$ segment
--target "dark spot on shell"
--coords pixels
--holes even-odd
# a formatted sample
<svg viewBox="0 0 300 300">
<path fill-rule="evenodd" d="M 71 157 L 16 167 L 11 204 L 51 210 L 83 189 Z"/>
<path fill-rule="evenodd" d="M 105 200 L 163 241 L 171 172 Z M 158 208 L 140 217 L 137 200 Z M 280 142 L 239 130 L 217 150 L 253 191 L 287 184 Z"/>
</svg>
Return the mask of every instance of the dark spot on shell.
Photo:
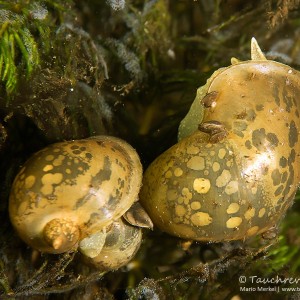
<svg viewBox="0 0 300 300">
<path fill-rule="evenodd" d="M 294 170 L 292 166 L 290 165 L 289 171 L 289 175 L 288 179 L 286 183 L 286 186 L 284 191 L 284 195 L 287 195 L 289 193 L 294 181 Z"/>
<path fill-rule="evenodd" d="M 85 155 L 88 160 L 89 158 L 89 160 L 93 158 L 91 157 L 93 157 L 91 153 L 86 153 Z"/>
<path fill-rule="evenodd" d="M 84 196 L 80 198 L 79 197 L 75 204 L 73 209 L 76 210 L 82 206 L 90 200 L 92 195 L 90 194 Z"/>
<path fill-rule="evenodd" d="M 278 146 L 279 141 L 276 135 L 277 134 L 271 133 L 266 134 L 264 127 L 259 129 L 255 130 L 252 133 L 252 143 L 259 151 L 263 151 L 267 148 L 270 147 L 274 147 Z M 268 142 L 270 143 L 266 143 L 266 139 Z"/>
<path fill-rule="evenodd" d="M 278 196 L 282 193 L 283 189 L 283 185 L 280 185 L 276 190 L 274 194 L 276 196 Z"/>
<path fill-rule="evenodd" d="M 292 165 L 292 164 L 295 160 L 295 158 L 296 154 L 294 149 L 292 149 L 289 156 L 288 161 L 288 163 L 291 167 Z"/>
<path fill-rule="evenodd" d="M 245 143 L 245 145 L 247 149 L 251 149 L 252 147 L 250 139 L 249 141 L 248 139 Z"/>
<path fill-rule="evenodd" d="M 242 138 L 244 137 L 244 136 L 243 132 L 239 131 L 235 129 L 233 129 L 233 133 Z"/>
<path fill-rule="evenodd" d="M 253 109 L 249 109 L 247 112 L 247 115 L 246 120 L 249 121 L 254 121 L 256 117 L 256 114 L 254 110 Z"/>
<path fill-rule="evenodd" d="M 263 104 L 260 104 L 256 105 L 256 110 L 258 111 L 262 111 L 264 109 L 264 105 Z"/>
<path fill-rule="evenodd" d="M 279 164 L 282 168 L 285 168 L 286 167 L 288 162 L 286 158 L 282 156 L 280 159 Z"/>
<path fill-rule="evenodd" d="M 233 124 L 233 128 L 238 131 L 244 131 L 246 130 L 248 126 L 247 122 L 240 120 L 238 121 L 234 121 Z"/>
<path fill-rule="evenodd" d="M 117 201 L 121 198 L 118 197 L 118 198 L 111 195 L 110 194 L 107 204 L 107 206 L 112 208 L 115 207 L 117 206 L 115 205 L 119 205 L 119 201 Z"/>
<path fill-rule="evenodd" d="M 291 107 L 293 106 L 292 97 L 291 97 L 287 95 L 285 89 L 283 92 L 283 100 L 286 105 L 286 111 L 289 112 L 291 111 Z"/>
<path fill-rule="evenodd" d="M 103 181 L 107 181 L 110 180 L 112 172 L 112 166 L 110 158 L 107 156 L 105 156 L 104 159 L 103 168 L 99 170 L 99 172 L 93 177 L 91 182 L 94 187 L 97 187 L 101 185 Z"/>
<path fill-rule="evenodd" d="M 239 119 L 245 119 L 245 118 L 247 115 L 246 109 L 243 110 L 243 111 L 236 115 L 236 118 Z"/>
<path fill-rule="evenodd" d="M 292 148 L 297 143 L 298 139 L 298 130 L 294 121 L 291 121 L 289 128 L 289 146 Z"/>
<path fill-rule="evenodd" d="M 273 146 L 277 147 L 279 142 L 278 138 L 277 138 L 276 134 L 272 133 L 268 133 L 267 135 L 267 139 Z"/>
<path fill-rule="evenodd" d="M 280 102 L 279 91 L 278 85 L 273 85 L 273 89 L 272 92 L 275 102 L 277 105 L 278 106 L 280 106 Z"/>
<path fill-rule="evenodd" d="M 122 162 L 120 160 L 116 159 L 115 161 L 117 165 L 119 165 L 125 172 L 126 168 Z"/>
<path fill-rule="evenodd" d="M 125 185 L 125 180 L 121 179 L 119 183 L 120 185 L 120 189 L 123 189 Z"/>
<path fill-rule="evenodd" d="M 282 175 L 281 182 L 284 183 L 287 179 L 288 176 L 288 172 L 286 170 Z"/>
<path fill-rule="evenodd" d="M 277 186 L 278 185 L 280 184 L 281 180 L 281 175 L 278 169 L 274 169 L 276 170 L 273 170 L 271 176 L 273 181 L 273 185 Z"/>
<path fill-rule="evenodd" d="M 264 151 L 265 149 L 264 143 L 266 136 L 264 127 L 256 130 L 255 129 L 252 133 L 252 145 L 258 149 L 260 151 Z"/>
<path fill-rule="evenodd" d="M 73 150 L 75 150 L 79 148 L 79 146 L 77 145 L 72 145 L 71 148 Z"/>
<path fill-rule="evenodd" d="M 86 147 L 80 147 L 81 152 L 82 151 L 86 151 Z"/>
<path fill-rule="evenodd" d="M 76 155 L 82 154 L 81 153 L 81 151 L 79 150 L 75 150 L 71 152 Z"/>
</svg>

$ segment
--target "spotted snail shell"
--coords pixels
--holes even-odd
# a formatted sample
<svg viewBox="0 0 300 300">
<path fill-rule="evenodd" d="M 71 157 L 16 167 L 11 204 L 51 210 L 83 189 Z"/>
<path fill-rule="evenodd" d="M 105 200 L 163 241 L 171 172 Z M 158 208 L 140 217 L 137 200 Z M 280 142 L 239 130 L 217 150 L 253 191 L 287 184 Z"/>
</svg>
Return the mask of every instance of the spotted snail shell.
<svg viewBox="0 0 300 300">
<path fill-rule="evenodd" d="M 93 138 L 57 143 L 49 146 L 33 155 L 24 165 L 17 175 L 12 186 L 9 202 L 9 210 L 11 222 L 23 240 L 32 247 L 42 252 L 53 253 L 61 253 L 79 248 L 82 253 L 89 257 L 96 257 L 108 241 L 108 235 L 111 230 L 112 224 L 122 224 L 127 221 L 120 221 L 121 216 L 126 213 L 137 200 L 142 178 L 142 167 L 137 153 L 130 145 L 120 139 L 106 136 L 98 136 Z M 132 252 L 138 249 L 141 238 L 141 229 L 136 227 L 130 231 L 136 238 L 135 242 L 126 236 L 136 248 Z M 133 227 L 128 224 L 122 227 Z"/>
<path fill-rule="evenodd" d="M 231 66 L 217 70 L 208 80 L 205 86 L 198 89 L 196 98 L 187 115 L 180 124 L 179 133 L 179 142 L 156 159 L 145 172 L 140 198 L 142 204 L 150 216 L 154 224 L 167 233 L 183 238 L 201 241 L 219 241 L 240 240 L 267 231 L 278 223 L 292 203 L 299 183 L 299 162 L 300 145 L 298 136 L 300 124 L 299 115 L 300 73 L 288 66 L 265 58 L 254 37 L 251 44 L 251 60 L 247 61 L 232 60 Z"/>
</svg>

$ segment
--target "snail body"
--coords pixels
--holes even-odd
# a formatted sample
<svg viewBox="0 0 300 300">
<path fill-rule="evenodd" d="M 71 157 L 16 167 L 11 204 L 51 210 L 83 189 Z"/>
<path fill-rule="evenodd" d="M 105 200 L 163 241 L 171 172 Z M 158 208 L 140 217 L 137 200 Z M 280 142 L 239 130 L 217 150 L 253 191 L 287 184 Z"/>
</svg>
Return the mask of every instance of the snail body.
<svg viewBox="0 0 300 300">
<path fill-rule="evenodd" d="M 118 138 L 103 136 L 98 136 L 93 138 L 57 143 L 49 146 L 33 155 L 24 165 L 15 178 L 11 191 L 9 202 L 9 210 L 11 222 L 23 240 L 33 248 L 45 253 L 61 253 L 79 248 L 85 255 L 93 257 L 97 256 L 101 250 L 106 240 L 106 228 L 121 217 L 137 200 L 142 178 L 142 167 L 137 153 L 130 145 Z"/>
<path fill-rule="evenodd" d="M 189 112 L 179 126 L 179 142 L 164 153 L 153 162 L 146 171 L 140 196 L 140 201 L 156 225 L 163 231 L 182 238 L 213 242 L 244 239 L 257 234 L 265 232 L 277 224 L 282 218 L 293 200 L 300 181 L 299 164 L 300 143 L 298 137 L 300 125 L 299 114 L 300 73 L 286 65 L 266 59 L 253 38 L 252 43 L 252 60 L 240 62 L 233 58 L 231 66 L 217 70 L 208 80 L 206 85 L 198 89 L 196 98 Z"/>
</svg>

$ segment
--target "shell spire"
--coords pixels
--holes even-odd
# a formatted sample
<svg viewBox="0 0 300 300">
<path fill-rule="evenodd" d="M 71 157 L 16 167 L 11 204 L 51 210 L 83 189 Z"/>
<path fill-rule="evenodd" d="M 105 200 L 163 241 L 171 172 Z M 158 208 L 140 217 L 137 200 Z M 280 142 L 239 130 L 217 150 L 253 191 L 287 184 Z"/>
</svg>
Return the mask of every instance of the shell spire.
<svg viewBox="0 0 300 300">
<path fill-rule="evenodd" d="M 65 219 L 53 219 L 47 223 L 43 231 L 44 238 L 48 245 L 52 247 L 54 253 L 61 253 L 72 250 L 77 244 L 80 236 L 80 232 L 77 226 L 71 220 Z"/>
<path fill-rule="evenodd" d="M 257 40 L 253 37 L 252 36 L 251 43 L 251 60 L 267 60 L 267 59 L 263 53 L 257 42 Z"/>
</svg>

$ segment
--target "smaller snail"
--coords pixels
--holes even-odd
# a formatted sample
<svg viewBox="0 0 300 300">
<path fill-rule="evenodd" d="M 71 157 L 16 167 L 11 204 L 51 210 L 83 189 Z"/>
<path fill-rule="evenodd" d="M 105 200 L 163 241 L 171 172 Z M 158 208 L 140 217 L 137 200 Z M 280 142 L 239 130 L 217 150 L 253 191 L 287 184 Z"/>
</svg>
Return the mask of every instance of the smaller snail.
<svg viewBox="0 0 300 300">
<path fill-rule="evenodd" d="M 131 225 L 121 218 L 119 219 L 115 221 L 106 228 L 106 237 L 105 242 L 100 253 L 96 256 L 92 258 L 85 256 L 84 255 L 84 259 L 87 263 L 92 265 L 101 270 L 112 270 L 117 269 L 127 264 L 134 256 L 138 250 L 140 246 L 142 239 L 142 232 L 140 227 L 134 226 Z"/>
<path fill-rule="evenodd" d="M 183 238 L 201 241 L 216 242 L 236 240 L 243 240 L 252 236 L 266 232 L 278 224 L 292 203 L 300 181 L 300 143 L 299 139 L 300 123 L 299 104 L 300 84 L 300 73 L 288 66 L 265 58 L 255 39 L 251 41 L 251 60 L 247 61 L 232 60 L 232 65 L 215 71 L 204 86 L 199 88 L 195 99 L 187 115 L 181 123 L 179 128 L 178 143 L 159 156 L 146 170 L 139 200 L 150 216 L 154 224 L 167 233 Z"/>
<path fill-rule="evenodd" d="M 126 236 L 130 240 L 129 235 L 138 236 L 136 246 L 140 244 L 141 234 L 140 229 L 123 223 L 119 218 L 124 214 L 131 224 L 146 227 L 152 223 L 144 211 L 144 215 L 139 205 L 132 205 L 137 202 L 142 178 L 142 167 L 137 153 L 129 144 L 119 138 L 104 136 L 97 136 L 91 138 L 57 143 L 49 146 L 33 155 L 24 165 L 17 175 L 12 186 L 9 202 L 9 211 L 11 222 L 22 239 L 33 248 L 45 253 L 61 253 L 79 248 L 84 255 L 91 257 L 96 257 L 106 245 L 110 243 L 112 228 L 120 226 L 134 228 Z M 142 213 L 135 218 L 134 208 Z"/>
</svg>

